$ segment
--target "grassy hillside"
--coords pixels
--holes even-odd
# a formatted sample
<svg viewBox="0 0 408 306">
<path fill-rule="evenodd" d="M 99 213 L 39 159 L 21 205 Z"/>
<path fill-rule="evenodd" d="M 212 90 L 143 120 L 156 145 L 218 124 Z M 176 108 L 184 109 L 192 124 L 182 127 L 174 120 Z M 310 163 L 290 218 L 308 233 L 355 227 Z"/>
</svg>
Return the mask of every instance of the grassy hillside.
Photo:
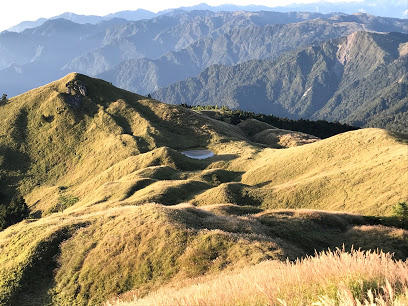
<svg viewBox="0 0 408 306">
<path fill-rule="evenodd" d="M 343 210 L 369 214 L 383 214 L 390 213 L 390 204 L 408 199 L 408 192 L 404 186 L 408 180 L 408 173 L 406 137 L 401 140 L 385 131 L 377 129 L 366 129 L 343 134 L 305 146 L 289 149 L 283 152 L 274 150 L 266 150 L 260 155 L 256 165 L 242 176 L 242 183 L 258 186 L 267 193 L 262 202 L 266 207 L 277 207 L 283 205 L 290 207 L 315 207 L 333 210 Z"/>
<path fill-rule="evenodd" d="M 242 205 L 254 205 L 266 208 L 278 208 L 282 207 L 299 208 L 312 208 L 347 211 L 365 214 L 386 215 L 392 212 L 392 206 L 400 201 L 407 201 L 408 195 L 405 185 L 408 180 L 407 171 L 407 138 L 403 135 L 394 135 L 379 129 L 364 129 L 342 134 L 310 144 L 287 149 L 273 149 L 267 148 L 262 150 L 246 151 L 247 155 L 241 154 L 241 158 L 230 161 L 226 166 L 228 170 L 237 171 L 243 173 L 239 182 L 227 182 L 195 196 L 191 203 L 198 205 L 205 205 L 217 203 L 232 203 Z M 225 145 L 224 151 L 233 153 L 233 148 Z"/>
<path fill-rule="evenodd" d="M 380 129 L 361 129 L 288 149 L 275 149 L 256 142 L 254 136 L 265 131 L 278 131 L 273 126 L 253 120 L 234 126 L 179 106 L 169 105 L 119 89 L 106 82 L 77 74 L 71 74 L 62 79 L 11 99 L 0 105 L 0 145 L 1 193 L 19 190 L 31 208 L 31 217 L 0 231 L 0 304 L 25 305 L 97 305 L 134 290 L 139 298 L 163 286 L 179 286 L 196 277 L 216 277 L 220 273 L 258 264 L 266 260 L 281 261 L 302 258 L 315 252 L 343 246 L 347 252 L 353 248 L 378 249 L 394 253 L 397 259 L 408 258 L 407 232 L 403 229 L 381 225 L 381 220 L 350 213 L 389 215 L 396 202 L 408 200 L 405 186 L 407 143 L 406 135 L 394 135 Z M 194 160 L 182 154 L 183 149 L 211 149 L 216 155 L 204 160 Z M 69 81 L 81 81 L 87 88 L 88 96 L 67 95 L 65 84 Z M 333 292 L 322 288 L 322 296 Z M 344 211 L 326 212 L 321 209 Z"/>
<path fill-rule="evenodd" d="M 390 214 L 392 205 L 407 200 L 406 181 L 406 136 L 392 135 L 383 130 L 368 129 L 345 133 L 318 142 L 310 136 L 277 130 L 272 126 L 252 120 L 242 121 L 237 127 L 182 107 L 164 104 L 117 88 L 103 81 L 73 73 L 60 80 L 11 99 L 0 106 L 2 115 L 0 145 L 2 192 L 19 189 L 34 213 L 48 213 L 75 204 L 74 208 L 101 202 L 125 201 L 129 204 L 140 204 L 154 201 L 164 204 L 176 204 L 189 201 L 198 205 L 224 203 L 261 206 L 266 208 L 299 207 L 351 211 L 366 214 Z M 179 152 L 185 149 L 205 147 L 212 149 L 217 155 L 204 161 L 190 159 Z M 89 95 L 76 101 L 76 96 L 66 94 L 65 84 L 75 78 L 87 85 Z M 282 147 L 311 142 L 315 143 L 283 150 L 265 149 L 265 146 Z M 205 176 L 203 170 L 211 170 Z"/>
<path fill-rule="evenodd" d="M 175 167 L 176 159 L 184 160 L 182 155 L 174 151 L 169 155 L 166 150 L 159 151 L 149 159 L 148 155 L 139 155 L 157 148 L 168 146 L 174 149 L 184 149 L 237 139 L 242 139 L 239 129 L 204 117 L 183 108 L 167 105 L 118 89 L 103 81 L 76 74 L 71 74 L 62 79 L 11 99 L 0 107 L 0 111 L 3 115 L 0 125 L 1 175 L 7 186 L 18 186 L 22 194 L 26 195 L 35 188 L 41 187 L 60 186 L 69 193 L 69 187 L 83 183 L 131 156 L 145 156 L 144 163 L 136 163 L 138 168 L 160 164 L 166 160 Z M 87 87 L 89 95 L 80 99 L 80 105 L 76 106 L 76 98 L 66 94 L 65 83 L 75 79 L 82 81 Z"/>
<path fill-rule="evenodd" d="M 200 209 L 187 205 L 168 207 L 157 205 L 129 206 L 109 208 L 102 204 L 97 204 L 97 210 L 77 210 L 71 213 L 56 214 L 37 220 L 25 221 L 0 232 L 0 248 L 8 252 L 1 252 L 0 259 L 2 269 L 0 273 L 0 302 L 18 305 L 43 305 L 49 303 L 61 305 L 94 305 L 114 296 L 136 288 L 141 296 L 165 283 L 175 284 L 192 277 L 203 275 L 214 275 L 219 272 L 258 263 L 268 259 L 285 260 L 313 254 L 315 250 L 345 246 L 349 250 L 353 244 L 356 248 L 369 249 L 376 247 L 394 252 L 398 258 L 406 258 L 408 246 L 404 237 L 407 233 L 401 230 L 379 226 L 365 226 L 363 218 L 357 215 L 327 213 L 316 211 L 266 211 L 247 215 L 250 210 L 237 206 L 214 206 Z"/>
</svg>

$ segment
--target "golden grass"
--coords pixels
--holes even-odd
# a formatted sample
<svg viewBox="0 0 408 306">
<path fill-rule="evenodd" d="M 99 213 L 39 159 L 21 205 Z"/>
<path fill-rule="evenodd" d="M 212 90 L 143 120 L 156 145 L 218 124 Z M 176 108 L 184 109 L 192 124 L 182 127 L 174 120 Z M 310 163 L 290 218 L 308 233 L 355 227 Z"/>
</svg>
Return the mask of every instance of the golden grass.
<svg viewBox="0 0 408 306">
<path fill-rule="evenodd" d="M 407 162 L 407 144 L 379 129 L 367 129 L 346 133 L 308 145 L 282 150 L 265 149 L 256 145 L 250 145 L 243 135 L 241 129 L 250 134 L 261 133 L 262 139 L 277 132 L 264 123 L 251 120 L 245 121 L 238 127 L 206 117 L 193 111 L 181 107 L 169 105 L 118 89 L 103 81 L 76 74 L 71 74 L 62 79 L 14 98 L 0 108 L 5 115 L 0 122 L 0 130 L 7 131 L 0 135 L 0 159 L 2 174 L 8 184 L 18 187 L 34 210 L 45 211 L 54 205 L 57 198 L 52 192 L 53 188 L 63 186 L 67 193 L 79 198 L 79 202 L 71 209 L 101 201 L 121 200 L 131 196 L 132 187 L 142 195 L 149 193 L 149 197 L 133 202 L 160 201 L 164 186 L 178 184 L 172 183 L 148 184 L 140 186 L 136 183 L 142 178 L 156 180 L 187 180 L 179 186 L 189 185 L 188 180 L 199 180 L 210 184 L 213 188 L 194 189 L 177 201 L 171 200 L 171 204 L 186 201 L 203 205 L 229 202 L 242 205 L 260 205 L 265 208 L 310 208 L 349 211 L 368 214 L 389 214 L 394 203 L 408 200 L 408 191 L 404 187 L 408 179 Z M 65 82 L 78 78 L 88 86 L 89 96 L 83 99 L 82 109 L 68 106 L 65 94 Z M 208 147 L 218 155 L 206 161 L 198 161 L 187 158 L 177 151 L 195 147 Z M 155 177 L 153 172 L 141 174 L 144 168 L 166 166 L 175 170 L 175 174 Z M 229 172 L 231 176 L 209 178 L 202 170 L 211 171 L 214 168 Z M 242 173 L 241 185 L 233 187 L 235 195 L 228 191 L 232 185 L 217 186 L 221 184 L 239 181 Z M 299 141 L 291 136 L 281 145 L 288 146 Z M 114 191 L 113 185 L 121 186 L 118 191 Z M 143 192 L 138 189 L 148 188 Z"/>
<path fill-rule="evenodd" d="M 218 273 L 259 263 L 268 259 L 293 259 L 344 244 L 347 251 L 354 245 L 366 250 L 379 248 L 394 253 L 396 258 L 406 258 L 408 247 L 407 232 L 396 228 L 368 225 L 362 216 L 338 212 L 324 212 L 320 209 L 377 214 L 387 214 L 395 203 L 407 200 L 407 143 L 404 135 L 392 136 L 382 130 L 369 129 L 350 132 L 311 144 L 283 150 L 269 149 L 252 143 L 242 135 L 271 127 L 256 123 L 237 127 L 215 120 L 181 107 L 168 105 L 116 88 L 105 82 L 77 74 L 71 74 L 62 79 L 14 98 L 0 108 L 3 117 L 0 121 L 0 174 L 9 187 L 18 187 L 33 210 L 39 213 L 50 211 L 62 195 L 80 201 L 65 210 L 36 219 L 24 221 L 0 232 L 0 304 L 32 305 L 55 304 L 99 304 L 116 295 L 137 289 L 141 296 L 163 285 L 187 284 L 192 276 L 211 275 L 216 279 Z M 82 109 L 68 106 L 64 83 L 77 77 L 88 86 L 89 96 L 83 99 Z M 191 160 L 178 151 L 196 147 L 207 147 L 217 155 L 204 161 Z M 244 296 L 242 303 L 265 303 L 274 291 L 265 285 L 256 291 L 255 300 Z M 329 286 L 310 299 L 317 302 L 337 299 L 337 289 Z M 313 261 L 310 257 L 305 262 L 292 265 L 269 262 L 260 267 L 278 266 L 290 270 Z M 386 285 L 385 278 L 394 286 L 395 280 L 387 274 L 379 280 L 379 286 Z M 299 207 L 316 208 L 320 210 L 290 210 Z M 288 301 L 293 297 L 289 296 L 281 295 Z"/>
<path fill-rule="evenodd" d="M 143 162 L 143 156 L 137 161 L 139 169 L 149 166 L 170 164 L 170 166 L 193 169 L 201 169 L 202 165 L 190 166 L 195 164 L 174 150 L 186 149 L 198 146 L 210 146 L 221 142 L 244 139 L 239 128 L 211 119 L 182 107 L 162 103 L 117 88 L 104 81 L 90 78 L 83 75 L 73 73 L 57 81 L 10 99 L 7 103 L 0 106 L 0 110 L 3 115 L 0 121 L 0 165 L 6 182 L 19 187 L 25 197 L 37 186 L 64 186 L 70 188 L 86 182 L 110 168 L 131 157 L 157 149 L 156 154 L 150 161 Z M 82 98 L 82 107 L 69 106 L 69 98 L 65 93 L 65 83 L 78 78 L 87 86 L 89 95 Z M 37 203 L 41 210 L 46 209 L 47 203 Z M 70 192 L 82 197 L 81 190 L 74 190 Z M 94 190 L 101 185 L 89 187 Z M 172 148 L 167 151 L 163 147 Z"/>
<path fill-rule="evenodd" d="M 106 305 L 313 305 L 354 305 L 358 302 L 368 302 L 364 305 L 406 305 L 408 301 L 408 262 L 393 260 L 391 254 L 380 252 L 366 252 L 354 250 L 348 253 L 338 250 L 318 253 L 315 257 L 310 257 L 294 262 L 286 262 L 268 261 L 233 272 L 226 272 L 216 277 L 206 277 L 190 280 L 181 286 L 167 287 L 151 293 L 146 297 L 129 302 L 111 301 Z"/>
<path fill-rule="evenodd" d="M 249 136 L 251 137 L 263 131 L 270 129 L 275 129 L 275 127 L 264 122 L 262 122 L 256 119 L 246 119 L 248 120 L 241 121 L 237 126 Z"/>
<path fill-rule="evenodd" d="M 143 292 L 169 282 L 205 274 L 216 273 L 221 270 L 257 263 L 268 258 L 283 258 L 284 251 L 280 247 L 286 243 L 276 243 L 273 239 L 249 235 L 244 221 L 223 222 L 213 215 L 188 207 L 167 208 L 161 205 L 128 206 L 109 208 L 101 204 L 98 208 L 94 206 L 70 213 L 58 213 L 36 220 L 25 221 L 0 232 L 0 304 L 9 304 L 22 305 L 31 303 L 40 305 L 50 303 L 61 305 L 86 304 L 99 304 L 114 294 L 120 294 L 132 289 L 138 289 Z M 211 224 L 210 229 L 202 227 L 203 222 Z M 230 226 L 234 233 L 226 231 Z"/>
<path fill-rule="evenodd" d="M 120 206 L 126 202 L 116 201 L 83 206 L 73 210 L 67 209 L 62 213 L 55 213 L 37 220 L 28 220 L 10 227 L 0 233 L 0 303 L 26 304 L 34 299 L 36 304 L 52 303 L 61 305 L 84 304 L 99 304 L 113 296 L 137 289 L 141 296 L 166 284 L 176 284 L 201 275 L 216 275 L 220 272 L 243 267 L 270 259 L 283 260 L 287 258 L 293 259 L 330 247 L 345 245 L 349 249 L 352 244 L 365 249 L 376 247 L 389 251 L 394 251 L 398 257 L 406 257 L 408 248 L 406 231 L 390 228 L 360 225 L 364 220 L 361 216 L 338 213 L 304 210 L 251 211 L 248 207 L 215 205 L 201 209 L 188 204 L 169 206 L 150 204 L 139 206 Z"/>
<path fill-rule="evenodd" d="M 339 210 L 369 214 L 390 214 L 392 205 L 398 202 L 408 200 L 408 191 L 405 187 L 408 179 L 407 145 L 399 142 L 385 131 L 377 129 L 365 129 L 338 135 L 309 145 L 283 150 L 277 150 L 265 149 L 256 160 L 257 164 L 241 176 L 244 184 L 260 186 L 260 190 L 266 194 L 263 200 L 264 207 L 276 208 L 281 207 L 304 207 L 333 210 Z"/>
<path fill-rule="evenodd" d="M 265 144 L 273 148 L 289 148 L 303 145 L 313 143 L 320 140 L 320 139 L 312 135 L 307 134 L 303 133 L 280 129 L 268 129 L 254 135 L 253 137 L 254 141 Z"/>
</svg>

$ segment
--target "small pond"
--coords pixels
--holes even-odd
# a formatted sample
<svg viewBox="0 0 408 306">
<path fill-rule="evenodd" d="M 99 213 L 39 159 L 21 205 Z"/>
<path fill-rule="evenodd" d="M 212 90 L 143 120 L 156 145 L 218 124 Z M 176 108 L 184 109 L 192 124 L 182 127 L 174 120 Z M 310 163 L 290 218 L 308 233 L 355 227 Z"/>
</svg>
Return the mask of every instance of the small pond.
<svg viewBox="0 0 408 306">
<path fill-rule="evenodd" d="M 209 158 L 215 155 L 214 152 L 213 152 L 209 150 L 202 150 L 196 149 L 198 150 L 194 150 L 182 151 L 181 153 L 190 158 L 197 159 L 204 159 Z"/>
</svg>

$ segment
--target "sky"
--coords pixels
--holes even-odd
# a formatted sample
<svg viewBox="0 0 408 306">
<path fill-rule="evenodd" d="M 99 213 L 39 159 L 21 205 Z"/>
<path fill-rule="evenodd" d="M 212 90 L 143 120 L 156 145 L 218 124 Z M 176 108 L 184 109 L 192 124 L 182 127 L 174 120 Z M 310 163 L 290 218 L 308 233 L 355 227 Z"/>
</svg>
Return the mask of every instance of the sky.
<svg viewBox="0 0 408 306">
<path fill-rule="evenodd" d="M 210 5 L 215 6 L 226 4 L 247 5 L 252 4 L 270 6 L 268 7 L 281 6 L 294 3 L 314 3 L 322 0 L 223 0 L 150 0 L 146 1 L 134 0 L 112 0 L 108 1 L 100 0 L 70 0 L 66 1 L 54 0 L 0 0 L 0 10 L 2 13 L 0 20 L 0 31 L 5 30 L 23 21 L 34 21 L 41 17 L 48 18 L 67 12 L 71 12 L 84 15 L 97 15 L 101 16 L 124 10 L 136 10 L 140 8 L 155 12 L 171 8 L 175 8 L 183 6 L 192 6 L 204 2 Z M 408 10 L 408 0 L 369 0 L 372 2 L 390 2 L 407 3 Z M 365 0 L 324 0 L 327 2 L 362 2 Z"/>
<path fill-rule="evenodd" d="M 175 8 L 183 6 L 190 6 L 205 2 L 210 5 L 215 6 L 225 4 L 247 5 L 252 4 L 270 6 L 280 6 L 293 3 L 305 3 L 316 2 L 319 0 L 228 0 L 224 1 L 216 0 L 152 0 L 145 1 L 135 0 L 112 0 L 108 1 L 100 0 L 70 0 L 66 1 L 54 0 L 9 0 L 11 1 L 1 0 L 0 5 L 0 10 L 2 13 L 0 20 L 0 31 L 5 30 L 23 21 L 33 21 L 42 17 L 49 18 L 67 12 L 72 12 L 77 14 L 92 15 L 98 15 L 102 16 L 124 10 L 136 10 L 140 8 L 155 12 L 171 8 Z M 340 1 L 345 2 L 355 2 L 360 0 L 325 0 L 331 2 L 336 2 Z"/>
</svg>

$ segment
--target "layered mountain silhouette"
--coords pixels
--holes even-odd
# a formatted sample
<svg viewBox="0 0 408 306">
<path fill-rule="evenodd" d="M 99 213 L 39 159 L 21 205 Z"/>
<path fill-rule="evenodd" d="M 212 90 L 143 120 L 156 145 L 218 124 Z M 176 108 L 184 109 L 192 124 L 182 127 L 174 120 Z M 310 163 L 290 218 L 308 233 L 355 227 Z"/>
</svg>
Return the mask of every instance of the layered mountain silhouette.
<svg viewBox="0 0 408 306">
<path fill-rule="evenodd" d="M 331 40 L 302 49 L 285 55 L 276 60 L 266 60 L 250 61 L 231 67 L 219 65 L 211 66 L 195 78 L 191 78 L 154 92 L 157 99 L 173 103 L 185 103 L 193 105 L 222 105 L 256 112 L 271 113 L 282 117 L 317 119 L 345 122 L 360 126 L 379 126 L 402 132 L 408 132 L 405 120 L 398 120 L 406 117 L 407 87 L 407 35 L 399 33 L 382 34 L 365 32 L 356 32 L 343 38 Z"/>
<path fill-rule="evenodd" d="M 251 25 L 263 26 L 267 24 L 290 23 L 319 17 L 324 15 L 313 13 L 278 13 L 272 12 L 244 13 L 215 13 L 207 11 L 194 11 L 190 12 L 176 11 L 169 14 L 144 22 L 131 25 L 125 25 L 111 34 L 108 39 L 113 42 L 105 43 L 103 47 L 76 58 L 62 68 L 66 71 L 80 71 L 88 74 L 95 75 L 120 64 L 124 60 L 142 58 L 142 62 L 161 57 L 170 51 L 175 51 L 187 48 L 191 44 L 204 37 L 217 37 L 234 29 L 247 27 Z M 131 89 L 124 81 L 120 81 L 115 85 L 131 90 L 135 90 L 135 85 Z M 124 62 L 121 66 L 134 66 L 137 70 L 137 63 L 130 63 Z M 106 72 L 106 77 L 112 79 L 115 72 Z M 166 67 L 164 74 L 171 74 L 171 67 Z M 178 64 L 177 58 L 171 62 Z M 119 80 L 126 79 L 122 75 Z M 143 92 L 151 89 L 144 88 Z"/>
<path fill-rule="evenodd" d="M 348 2 L 340 3 L 320 2 L 305 4 L 300 3 L 278 7 L 273 7 L 258 5 L 252 5 L 242 6 L 229 4 L 227 5 L 212 6 L 205 3 L 188 7 L 179 7 L 178 9 L 189 11 L 194 10 L 206 10 L 215 12 L 230 11 L 249 11 L 253 12 L 262 11 L 290 12 L 292 11 L 315 12 L 325 13 L 340 12 L 351 14 L 358 12 L 363 12 L 374 15 L 401 18 L 405 17 L 406 6 L 402 3 L 395 1 L 390 3 L 384 0 L 380 1 L 367 0 L 369 1 Z M 40 18 L 35 21 L 24 21 L 8 29 L 9 31 L 20 32 L 28 28 L 33 28 L 39 26 L 48 20 L 62 18 L 70 20 L 77 23 L 95 23 L 114 18 L 122 18 L 131 21 L 136 21 L 142 19 L 147 19 L 171 12 L 177 9 L 169 9 L 154 13 L 143 9 L 139 9 L 133 11 L 129 10 L 112 13 L 104 16 L 86 15 L 79 15 L 71 12 L 67 12 L 51 18 Z"/>
<path fill-rule="evenodd" d="M 180 75 L 176 80 L 196 75 L 210 64 L 235 64 L 248 59 L 258 59 L 276 55 L 312 42 L 319 34 L 323 34 L 322 39 L 334 38 L 359 30 L 364 30 L 384 32 L 395 31 L 402 32 L 407 31 L 408 25 L 404 20 L 371 16 L 366 14 L 347 15 L 341 14 L 300 13 L 256 12 L 223 12 L 174 10 L 150 19 L 131 21 L 120 18 L 102 20 L 94 24 L 89 23 L 81 24 L 62 18 L 48 20 L 40 26 L 25 30 L 20 33 L 4 31 L 0 35 L 0 77 L 1 89 L 11 97 L 54 80 L 72 71 L 76 71 L 105 78 L 120 87 L 146 94 L 153 89 L 169 84 L 169 76 Z M 244 42 L 253 40 L 252 34 L 267 35 L 276 33 L 273 29 L 250 30 L 252 26 L 261 27 L 286 23 L 285 29 L 276 28 L 281 36 L 274 35 L 269 42 L 269 47 L 253 52 L 262 41 L 253 42 L 255 46 L 246 51 L 239 46 L 250 46 Z M 309 27 L 295 23 L 315 19 Z M 41 68 L 41 74 L 35 73 Z M 277 51 L 272 47 L 277 44 Z"/>
<path fill-rule="evenodd" d="M 234 65 L 248 60 L 255 59 L 275 58 L 286 51 L 296 49 L 314 42 L 327 40 L 331 38 L 344 36 L 353 32 L 364 29 L 363 25 L 356 23 L 340 23 L 319 19 L 284 25 L 253 26 L 232 30 L 215 38 L 203 38 L 176 52 L 169 52 L 154 61 L 146 58 L 127 60 L 97 76 L 111 81 L 128 90 L 139 92 L 150 92 L 154 90 L 184 79 L 188 77 L 195 76 L 208 67 L 215 64 Z"/>
</svg>

